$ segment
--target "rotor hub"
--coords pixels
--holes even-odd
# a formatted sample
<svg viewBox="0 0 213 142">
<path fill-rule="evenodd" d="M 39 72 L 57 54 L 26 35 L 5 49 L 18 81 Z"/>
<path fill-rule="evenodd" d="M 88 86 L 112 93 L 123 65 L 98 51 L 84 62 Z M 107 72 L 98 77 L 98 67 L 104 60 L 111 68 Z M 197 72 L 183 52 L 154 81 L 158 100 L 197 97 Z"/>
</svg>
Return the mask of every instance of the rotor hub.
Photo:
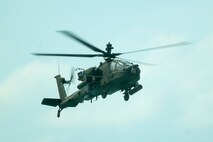
<svg viewBox="0 0 213 142">
<path fill-rule="evenodd" d="M 110 56 L 111 52 L 112 48 L 113 50 L 112 44 L 109 42 L 106 46 L 107 55 L 108 53 Z"/>
</svg>

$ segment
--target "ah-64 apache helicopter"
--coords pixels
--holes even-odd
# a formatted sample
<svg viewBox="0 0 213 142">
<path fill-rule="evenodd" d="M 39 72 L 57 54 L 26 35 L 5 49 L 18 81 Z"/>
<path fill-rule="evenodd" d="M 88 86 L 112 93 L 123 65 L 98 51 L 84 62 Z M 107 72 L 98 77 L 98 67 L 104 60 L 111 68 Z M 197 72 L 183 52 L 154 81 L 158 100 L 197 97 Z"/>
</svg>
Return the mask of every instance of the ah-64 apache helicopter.
<svg viewBox="0 0 213 142">
<path fill-rule="evenodd" d="M 142 85 L 137 82 L 140 80 L 140 73 L 139 64 L 134 64 L 117 57 L 124 54 L 140 52 L 173 47 L 185 45 L 189 44 L 189 42 L 180 42 L 173 44 L 151 48 L 144 49 L 135 51 L 120 53 L 112 53 L 111 51 L 113 48 L 109 42 L 106 46 L 106 52 L 97 47 L 87 42 L 81 38 L 74 34 L 68 31 L 58 31 L 61 33 L 69 37 L 82 44 L 93 51 L 98 52 L 98 54 L 63 54 L 37 53 L 33 53 L 33 55 L 42 56 L 51 56 L 74 57 L 89 57 L 87 58 L 96 57 L 103 57 L 105 61 L 100 63 L 99 67 L 91 67 L 78 73 L 78 80 L 82 82 L 77 86 L 78 90 L 71 95 L 67 96 L 64 86 L 66 84 L 70 84 L 72 80 L 73 76 L 72 74 L 70 80 L 65 80 L 60 74 L 55 76 L 59 93 L 59 99 L 55 98 L 44 98 L 42 102 L 43 105 L 54 106 L 54 107 L 59 106 L 57 117 L 60 117 L 60 113 L 64 108 L 69 107 L 76 107 L 78 104 L 88 100 L 92 101 L 93 97 L 97 99 L 100 95 L 105 98 L 109 95 L 114 93 L 120 90 L 124 92 L 124 100 L 127 101 L 129 100 L 129 95 L 132 95 L 142 89 Z"/>
</svg>

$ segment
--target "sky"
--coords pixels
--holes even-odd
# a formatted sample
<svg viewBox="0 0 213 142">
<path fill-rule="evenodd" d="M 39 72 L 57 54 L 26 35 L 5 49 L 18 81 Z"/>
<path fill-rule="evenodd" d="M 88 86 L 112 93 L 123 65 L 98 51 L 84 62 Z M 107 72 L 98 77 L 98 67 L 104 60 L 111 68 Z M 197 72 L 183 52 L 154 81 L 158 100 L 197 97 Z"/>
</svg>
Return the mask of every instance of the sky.
<svg viewBox="0 0 213 142">
<path fill-rule="evenodd" d="M 213 0 L 201 0 L 191 1 L 175 0 L 171 1 L 163 0 L 148 1 L 142 0 L 134 0 L 118 1 L 110 0 L 104 1 L 92 0 L 88 1 L 82 0 L 39 0 L 35 1 L 29 0 L 0 0 L 0 62 L 1 66 L 0 73 L 0 141 L 56 142 L 61 141 L 76 141 L 83 142 L 87 141 L 100 142 L 116 141 L 153 142 L 191 142 L 213 142 L 213 93 L 212 89 L 213 79 L 213 68 L 212 64 L 213 58 L 213 16 Z M 58 73 L 58 65 L 60 65 L 60 74 L 65 77 L 69 77 L 71 67 L 80 68 L 87 68 L 93 66 L 98 66 L 103 59 L 99 58 L 88 59 L 74 58 L 41 57 L 30 55 L 34 52 L 67 53 L 93 53 L 93 52 L 72 40 L 58 33 L 59 30 L 66 30 L 74 32 L 91 43 L 104 50 L 107 43 L 111 42 L 114 48 L 114 52 L 125 52 L 175 43 L 182 41 L 190 41 L 190 45 L 167 49 L 126 55 L 121 57 L 127 59 L 157 64 L 156 66 L 150 66 L 140 65 L 142 79 L 138 82 L 143 85 L 143 89 L 132 96 L 128 102 L 124 102 L 122 92 L 118 92 L 104 99 L 100 98 L 92 103 L 88 102 L 79 105 L 75 108 L 64 109 L 59 120 L 56 116 L 57 108 L 40 105 L 43 97 L 58 98 L 56 82 L 54 78 Z M 69 93 L 76 91 L 76 86 L 79 82 L 77 81 L 71 85 Z"/>
</svg>

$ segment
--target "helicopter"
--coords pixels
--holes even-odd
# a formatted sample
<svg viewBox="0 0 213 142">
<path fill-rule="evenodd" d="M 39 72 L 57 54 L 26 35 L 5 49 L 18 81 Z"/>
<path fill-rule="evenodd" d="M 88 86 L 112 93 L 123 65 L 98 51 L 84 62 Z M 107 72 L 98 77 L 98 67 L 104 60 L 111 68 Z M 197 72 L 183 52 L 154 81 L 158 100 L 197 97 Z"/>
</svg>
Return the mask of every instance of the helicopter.
<svg viewBox="0 0 213 142">
<path fill-rule="evenodd" d="M 134 51 L 119 53 L 112 53 L 113 46 L 110 42 L 106 45 L 105 51 L 91 44 L 75 34 L 69 31 L 57 31 L 60 33 L 76 41 L 97 53 L 95 54 L 74 54 L 42 53 L 32 53 L 33 55 L 40 56 L 47 56 L 70 57 L 84 57 L 88 58 L 97 57 L 103 57 L 105 62 L 100 62 L 99 67 L 91 67 L 87 69 L 82 69 L 77 75 L 80 82 L 77 86 L 78 90 L 70 95 L 67 94 L 64 87 L 66 84 L 70 85 L 73 79 L 73 72 L 68 81 L 59 74 L 55 76 L 57 84 L 59 94 L 59 98 L 44 98 L 41 103 L 41 104 L 54 107 L 58 106 L 59 108 L 57 112 L 57 117 L 60 117 L 60 114 L 63 109 L 69 107 L 76 107 L 79 103 L 83 103 L 85 101 L 92 101 L 94 97 L 97 100 L 100 95 L 104 100 L 107 96 L 119 91 L 123 92 L 124 96 L 123 96 L 125 101 L 128 101 L 130 96 L 140 91 L 144 87 L 138 82 L 140 79 L 140 75 L 141 71 L 138 64 L 135 64 L 118 57 L 119 55 L 141 52 L 173 47 L 186 45 L 191 43 L 186 41 L 157 47 L 143 49 Z M 142 64 L 146 64 L 147 63 L 139 62 Z"/>
</svg>

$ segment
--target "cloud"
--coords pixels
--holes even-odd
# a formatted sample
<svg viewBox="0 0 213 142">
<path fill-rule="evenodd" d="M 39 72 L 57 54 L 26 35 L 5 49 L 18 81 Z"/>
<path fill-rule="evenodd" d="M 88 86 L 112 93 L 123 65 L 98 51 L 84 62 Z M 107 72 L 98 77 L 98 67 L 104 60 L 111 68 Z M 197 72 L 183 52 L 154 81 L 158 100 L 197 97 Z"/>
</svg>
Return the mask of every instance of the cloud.
<svg viewBox="0 0 213 142">
<path fill-rule="evenodd" d="M 212 55 L 213 36 L 209 35 L 204 39 L 201 42 L 193 44 L 190 48 L 175 48 L 153 54 L 149 54 L 146 59 L 147 61 L 156 59 L 160 64 L 158 67 L 147 67 L 141 66 L 142 71 L 140 83 L 144 85 L 144 89 L 131 97 L 129 102 L 124 102 L 121 92 L 119 92 L 110 96 L 105 100 L 100 99 L 92 104 L 88 103 L 80 104 L 75 108 L 64 109 L 62 113 L 62 118 L 58 119 L 56 116 L 57 108 L 54 108 L 43 106 L 45 110 L 40 113 L 43 122 L 45 126 L 60 128 L 77 128 L 88 126 L 114 126 L 131 125 L 139 123 L 143 123 L 149 120 L 154 120 L 166 112 L 176 111 L 181 113 L 177 116 L 174 116 L 178 124 L 185 125 L 192 127 L 208 127 L 213 125 L 213 116 L 212 112 L 213 106 L 211 102 L 213 98 L 211 94 L 213 94 L 211 87 L 212 81 L 211 73 L 213 72 L 213 68 L 211 67 Z M 1 104 L 7 103 L 11 101 L 17 103 L 17 100 L 22 99 L 29 94 L 37 94 L 38 91 L 51 95 L 45 97 L 54 96 L 50 93 L 58 94 L 55 82 L 52 77 L 56 75 L 57 67 L 54 63 L 43 63 L 36 61 L 34 61 L 15 70 L 6 78 L 0 82 L 0 98 Z M 182 40 L 181 36 L 169 38 L 172 40 L 166 41 L 166 36 L 161 37 L 155 39 L 157 45 L 161 44 L 170 43 Z M 176 100 L 169 100 L 170 96 L 175 96 Z M 70 68 L 66 65 L 66 69 L 68 73 Z M 70 88 L 74 90 L 76 86 L 71 86 L 74 88 Z"/>
<path fill-rule="evenodd" d="M 53 64 L 44 64 L 40 62 L 34 61 L 24 66 L 14 70 L 10 75 L 0 82 L 0 100 L 2 105 L 2 103 L 6 103 L 9 101 L 11 102 L 16 101 L 20 98 L 21 99 L 23 99 L 25 95 L 33 94 L 34 92 L 32 91 L 34 91 L 40 87 L 42 87 L 41 84 L 41 83 L 45 83 L 46 79 L 47 81 L 48 79 L 47 75 L 48 77 L 51 73 L 52 74 L 54 68 Z M 46 84 L 42 84 L 43 86 Z"/>
<path fill-rule="evenodd" d="M 213 107 L 212 103 L 213 101 L 213 95 L 212 97 L 213 91 L 209 91 L 208 94 L 193 94 L 196 96 L 192 97 L 191 96 L 191 100 L 188 104 L 184 104 L 184 108 L 182 108 L 184 113 L 182 118 L 180 119 L 182 124 L 190 128 L 212 128 L 213 126 L 213 115 L 212 111 Z"/>
<path fill-rule="evenodd" d="M 80 104 L 77 108 L 72 108 L 62 111 L 62 117 L 59 121 L 56 117 L 57 108 L 52 107 L 42 106 L 46 111 L 35 110 L 35 113 L 39 111 L 39 116 L 43 117 L 44 125 L 48 124 L 49 126 L 66 128 L 69 127 L 97 126 L 105 126 L 106 124 L 111 125 L 121 126 L 124 124 L 129 124 L 151 118 L 154 116 L 157 108 L 156 104 L 156 99 L 148 96 L 143 97 L 141 93 L 142 99 L 138 99 L 134 98 L 135 96 L 130 97 L 133 99 L 130 105 L 126 104 L 123 99 L 123 95 L 121 92 L 111 95 L 105 100 L 100 99 L 92 104 L 88 102 L 84 104 Z M 5 79 L 0 82 L 0 95 L 1 105 L 7 104 L 11 104 L 15 106 L 20 104 L 24 102 L 25 106 L 27 102 L 31 103 L 37 99 L 42 99 L 42 97 L 50 97 L 54 98 L 59 96 L 54 96 L 53 93 L 58 94 L 54 78 L 52 77 L 56 75 L 57 69 L 57 65 L 53 63 L 43 63 L 36 61 L 27 64 L 16 69 L 11 73 Z M 63 76 L 66 76 L 67 71 L 69 75 L 70 65 L 63 65 Z M 72 92 L 77 87 L 73 85 L 71 88 Z M 39 95 L 37 94 L 48 94 L 44 96 L 34 97 Z M 31 106 L 31 109 L 34 109 L 35 106 Z M 70 118 L 72 118 L 72 122 L 70 124 Z M 84 121 L 86 117 L 88 121 Z M 140 96 L 140 93 L 136 95 Z M 40 107 L 35 107 L 38 109 Z M 68 70 L 65 72 L 64 70 Z M 60 123 L 57 122 L 60 121 Z"/>
<path fill-rule="evenodd" d="M 213 34 L 209 34 L 204 37 L 199 41 L 195 42 L 188 47 L 181 47 L 170 49 L 172 50 L 163 51 L 159 54 L 151 55 L 148 59 L 154 58 L 156 60 L 160 63 L 159 67 L 152 69 L 148 68 L 147 71 L 145 68 L 145 73 L 147 73 L 149 77 L 152 76 L 150 82 L 152 81 L 153 88 L 159 89 L 161 95 L 164 94 L 163 100 L 172 101 L 172 104 L 169 103 L 171 108 L 162 108 L 168 112 L 172 108 L 174 112 L 179 112 L 178 116 L 174 119 L 179 122 L 176 123 L 193 128 L 213 127 L 213 115 L 212 111 L 213 107 L 213 93 L 212 89 L 213 79 L 213 64 L 212 66 L 213 58 Z M 165 36 L 155 40 L 160 42 L 163 41 L 165 42 Z M 167 100 L 167 98 L 171 98 L 172 95 L 175 100 Z M 146 75 L 144 80 L 148 80 Z M 174 41 L 175 38 L 171 40 Z"/>
<path fill-rule="evenodd" d="M 196 45 L 194 45 L 195 47 L 190 56 L 191 57 L 186 60 L 185 65 L 186 69 L 184 75 L 185 77 L 184 82 L 181 87 L 179 92 L 183 94 L 180 99 L 180 108 L 183 112 L 183 117 L 182 115 L 181 121 L 183 124 L 189 126 L 187 127 L 198 128 L 213 127 L 213 111 L 212 113 L 213 106 L 212 101 L 213 103 L 213 93 L 212 89 L 213 79 L 213 64 L 212 66 L 213 59 L 212 54 L 213 56 L 213 34 L 210 34 L 203 39 Z"/>
<path fill-rule="evenodd" d="M 212 111 L 213 107 L 213 93 L 212 89 L 213 79 L 213 64 L 212 66 L 213 58 L 213 34 L 208 34 L 199 41 L 195 41 L 190 45 L 183 47 L 172 48 L 172 49 L 159 50 L 155 52 L 149 52 L 145 59 L 145 61 L 158 64 L 158 66 L 148 67 L 142 66 L 141 79 L 144 85 L 144 88 L 149 95 L 153 96 L 152 98 L 156 100 L 157 103 L 159 114 L 168 114 L 168 112 L 173 112 L 169 115 L 174 119 L 174 125 L 178 124 L 192 128 L 198 128 L 213 127 L 213 115 Z M 178 35 L 172 34 L 164 34 L 152 39 L 150 42 L 151 47 L 157 45 L 165 45 L 165 43 L 172 43 L 186 40 L 185 36 Z M 160 97 L 157 100 L 154 96 Z M 154 117 L 159 117 L 158 114 Z"/>
<path fill-rule="evenodd" d="M 63 110 L 62 117 L 59 121 L 56 117 L 56 109 L 54 108 L 49 111 L 44 117 L 44 122 L 49 126 L 56 127 L 60 127 L 67 128 L 72 127 L 99 126 L 107 126 L 105 125 L 114 126 L 130 125 L 133 124 L 142 123 L 146 121 L 155 119 L 165 109 L 162 103 L 168 97 L 170 92 L 166 92 L 168 83 L 170 85 L 175 85 L 168 82 L 168 80 L 164 82 L 164 77 L 165 73 L 169 76 L 173 77 L 172 70 L 168 71 L 170 67 L 166 67 L 166 70 L 159 67 L 155 68 L 146 67 L 142 66 L 141 83 L 145 85 L 144 89 L 131 97 L 129 102 L 127 103 L 123 101 L 122 93 L 120 92 L 113 94 L 113 96 L 109 96 L 106 100 L 100 100 L 96 103 L 90 104 L 91 103 L 80 104 L 75 108 L 71 108 L 67 110 Z M 183 37 L 170 34 L 166 35 L 157 37 L 154 41 L 155 46 L 160 45 L 170 44 L 176 42 L 183 41 Z M 163 57 L 162 54 L 157 54 L 157 61 L 162 63 L 171 58 L 176 56 L 172 56 L 177 54 L 178 49 L 173 48 L 165 53 Z M 146 59 L 156 59 L 156 54 L 152 55 Z M 164 64 L 163 67 L 169 64 Z M 70 122 L 70 118 L 73 120 Z M 165 55 L 168 54 L 168 56 Z"/>
<path fill-rule="evenodd" d="M 91 104 L 90 102 L 86 102 L 82 104 L 80 104 L 75 108 L 71 108 L 63 110 L 62 114 L 60 119 L 56 118 L 56 114 L 57 108 L 53 108 L 46 114 L 43 117 L 45 125 L 58 128 L 73 128 L 78 127 L 76 128 L 87 127 L 100 127 L 104 126 L 105 127 L 110 126 L 121 127 L 124 125 L 130 125 L 153 118 L 156 114 L 155 113 L 159 110 L 158 105 L 156 105 L 157 102 L 155 98 L 151 98 L 154 96 L 145 96 L 141 93 L 136 94 L 129 99 L 132 99 L 128 102 L 123 101 L 123 96 L 121 92 L 112 94 L 116 96 L 108 96 L 107 99 L 99 99 L 96 103 L 96 101 Z"/>
</svg>

